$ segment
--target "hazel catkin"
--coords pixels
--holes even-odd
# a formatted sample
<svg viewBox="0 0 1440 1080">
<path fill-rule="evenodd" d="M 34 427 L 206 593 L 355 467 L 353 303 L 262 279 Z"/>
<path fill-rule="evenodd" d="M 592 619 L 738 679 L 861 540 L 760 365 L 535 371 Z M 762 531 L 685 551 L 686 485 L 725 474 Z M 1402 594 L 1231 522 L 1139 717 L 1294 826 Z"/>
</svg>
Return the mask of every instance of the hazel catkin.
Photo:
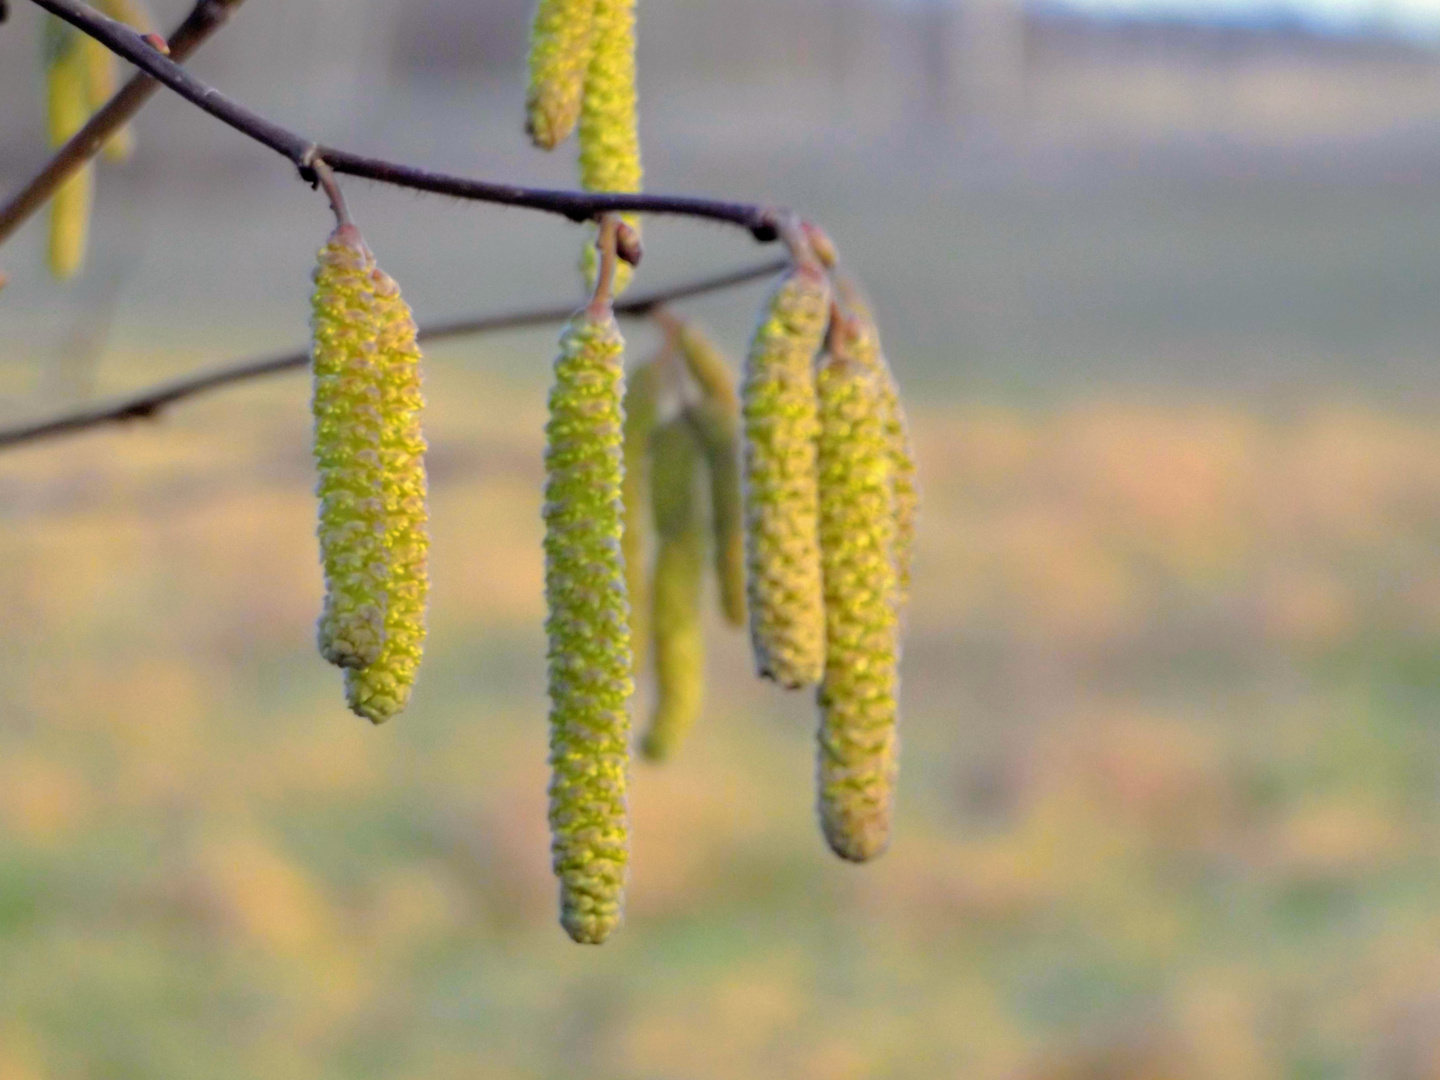
<svg viewBox="0 0 1440 1080">
<path fill-rule="evenodd" d="M 747 596 L 752 645 L 759 673 L 790 689 L 818 682 L 823 671 L 825 626 L 819 545 L 816 443 L 818 428 L 814 360 L 826 328 L 830 297 L 828 281 L 820 270 L 802 263 L 786 273 L 770 295 L 750 347 L 742 385 L 743 455 Z"/>
<path fill-rule="evenodd" d="M 654 429 L 662 372 L 656 361 L 650 360 L 637 366 L 626 375 L 623 403 L 623 455 L 624 471 L 622 485 L 623 520 L 622 551 L 630 612 L 629 625 L 635 671 L 644 668 L 650 637 L 649 627 L 650 609 L 648 577 L 647 540 L 650 531 L 649 510 L 649 442 Z"/>
<path fill-rule="evenodd" d="M 579 165 L 581 186 L 587 191 L 633 193 L 641 191 L 642 173 L 638 127 L 635 58 L 635 0 L 594 0 L 593 32 L 579 123 Z M 586 244 L 581 260 L 587 283 L 593 288 L 598 262 L 593 244 Z M 615 268 L 614 295 L 622 293 L 633 277 L 633 268 L 623 261 Z M 623 214 L 622 218 L 635 232 L 637 239 L 640 230 L 638 217 Z"/>
<path fill-rule="evenodd" d="M 366 668 L 346 670 L 347 700 L 353 712 L 378 724 L 402 712 L 408 703 L 423 651 L 428 581 L 427 485 L 424 458 L 426 446 L 421 425 L 423 398 L 415 321 L 394 280 L 377 268 L 371 274 L 374 294 L 381 421 L 379 452 L 384 519 L 385 591 L 385 638 L 379 655 Z"/>
<path fill-rule="evenodd" d="M 653 621 L 656 699 L 650 722 L 640 746 L 651 760 L 662 760 L 669 756 L 696 720 L 702 706 L 704 687 L 704 650 L 700 606 L 704 554 L 703 535 L 695 495 L 700 450 L 693 427 L 683 412 L 655 429 L 651 439 L 652 471 L 652 500 L 658 545 L 653 582 Z"/>
<path fill-rule="evenodd" d="M 382 379 L 374 260 L 354 226 L 339 226 L 319 253 L 312 304 L 312 339 L 314 452 L 318 473 L 319 520 L 318 535 L 326 585 L 325 605 L 316 630 L 319 649 L 326 660 L 343 668 L 363 668 L 377 661 L 384 645 L 387 599 L 386 510 L 383 492 L 382 443 Z"/>
<path fill-rule="evenodd" d="M 819 712 L 817 780 L 819 820 L 830 847 L 843 858 L 860 863 L 882 853 L 888 844 L 897 764 L 898 621 L 895 605 L 896 571 L 892 556 L 896 522 L 891 512 L 892 460 L 885 430 L 879 377 L 834 345 L 834 354 L 822 363 L 817 379 L 819 402 L 820 533 L 824 573 L 826 636 L 824 677 L 817 693 Z"/>
<path fill-rule="evenodd" d="M 533 20 L 528 61 L 529 77 L 526 105 L 526 129 L 536 147 L 551 150 L 570 136 L 579 118 L 587 70 L 590 60 L 595 0 L 539 0 Z"/>
<path fill-rule="evenodd" d="M 628 853 L 626 797 L 629 725 L 626 703 L 633 687 L 621 542 L 622 410 L 621 371 L 622 337 L 612 316 L 599 317 L 587 309 L 574 316 L 562 334 L 549 406 L 544 504 L 550 729 L 552 866 L 560 882 L 561 924 L 577 943 L 601 943 L 620 922 Z"/>
<path fill-rule="evenodd" d="M 699 434 L 709 477 L 714 560 L 722 611 L 729 624 L 742 626 L 745 618 L 745 562 L 743 516 L 739 468 L 740 413 L 738 397 L 730 367 L 717 348 L 697 328 L 687 323 L 680 328 L 677 341 L 690 373 L 703 392 L 701 401 L 689 411 L 693 423 Z"/>
<path fill-rule="evenodd" d="M 63 145 L 84 125 L 89 116 L 87 63 L 80 32 L 53 16 L 46 15 L 42 51 L 45 71 L 48 137 L 53 148 Z M 62 281 L 73 277 L 83 265 L 88 244 L 94 173 L 93 164 L 85 164 L 73 172 L 59 187 L 52 198 L 49 216 L 48 262 L 53 275 Z"/>
</svg>

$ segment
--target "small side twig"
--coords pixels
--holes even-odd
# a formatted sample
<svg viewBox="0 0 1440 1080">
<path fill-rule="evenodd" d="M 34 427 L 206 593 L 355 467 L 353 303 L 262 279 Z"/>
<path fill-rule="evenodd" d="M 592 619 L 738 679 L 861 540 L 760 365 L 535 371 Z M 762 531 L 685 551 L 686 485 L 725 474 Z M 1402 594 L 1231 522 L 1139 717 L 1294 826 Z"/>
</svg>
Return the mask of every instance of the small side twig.
<svg viewBox="0 0 1440 1080">
<path fill-rule="evenodd" d="M 155 417 L 171 404 L 217 389 L 276 374 L 304 369 L 309 361 L 308 349 L 273 357 L 243 361 L 169 381 L 114 400 L 0 430 L 0 450 L 115 423 Z M 723 275 L 691 282 L 613 304 L 616 316 L 643 317 L 672 302 L 741 285 L 782 271 L 789 263 L 785 260 L 774 260 Z M 561 322 L 574 312 L 574 304 L 428 325 L 419 330 L 418 339 L 425 343 L 485 333 Z"/>
</svg>

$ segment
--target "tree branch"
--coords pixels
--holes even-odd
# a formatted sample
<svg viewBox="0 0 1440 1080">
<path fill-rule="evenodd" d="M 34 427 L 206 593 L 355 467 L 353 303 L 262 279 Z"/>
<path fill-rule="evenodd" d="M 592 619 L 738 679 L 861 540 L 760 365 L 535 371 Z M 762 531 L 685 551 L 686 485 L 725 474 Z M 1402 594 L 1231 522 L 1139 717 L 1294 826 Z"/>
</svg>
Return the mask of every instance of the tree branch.
<svg viewBox="0 0 1440 1080">
<path fill-rule="evenodd" d="M 670 214 L 720 221 L 746 228 L 760 243 L 778 239 L 777 211 L 757 205 L 679 196 L 578 192 L 507 185 L 452 176 L 324 147 L 254 112 L 210 87 L 155 50 L 136 32 L 75 0 L 32 0 L 38 5 L 94 38 L 212 116 L 289 159 L 308 182 L 314 182 L 313 162 L 322 157 L 334 171 L 414 190 L 447 195 L 463 199 L 533 209 L 563 216 L 573 221 L 587 221 L 607 212 Z"/>
<path fill-rule="evenodd" d="M 205 392 L 271 375 L 305 368 L 310 360 L 308 350 L 268 358 L 239 362 L 170 381 L 115 400 L 68 412 L 48 419 L 0 429 L 0 450 L 47 438 L 76 433 L 94 427 L 131 420 L 153 418 L 169 405 Z M 617 302 L 614 306 L 616 316 L 647 317 L 661 306 L 690 297 L 726 289 L 778 273 L 788 265 L 788 260 L 779 259 L 719 276 L 686 283 L 665 290 Z M 563 321 L 574 313 L 574 305 L 568 305 L 429 325 L 419 329 L 418 340 L 428 342 Z"/>
<path fill-rule="evenodd" d="M 17 229 L 44 205 L 69 176 L 95 156 L 112 135 L 136 115 L 158 88 L 158 83 L 142 70 L 134 75 L 64 146 L 59 149 L 34 177 L 0 208 L 0 245 L 4 244 Z M 193 9 L 168 39 L 171 60 L 178 64 L 192 55 L 199 46 L 226 23 L 244 0 L 198 0 Z"/>
</svg>

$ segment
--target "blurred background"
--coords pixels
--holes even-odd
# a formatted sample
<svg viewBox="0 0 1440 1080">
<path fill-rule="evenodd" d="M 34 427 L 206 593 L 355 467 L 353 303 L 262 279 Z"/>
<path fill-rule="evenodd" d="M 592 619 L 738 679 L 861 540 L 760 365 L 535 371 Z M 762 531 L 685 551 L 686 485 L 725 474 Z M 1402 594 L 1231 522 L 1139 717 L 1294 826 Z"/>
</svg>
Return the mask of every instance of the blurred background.
<svg viewBox="0 0 1440 1080">
<path fill-rule="evenodd" d="M 818 0 L 641 3 L 641 94 L 650 188 L 786 202 L 825 224 L 875 297 L 892 360 L 908 393 L 927 496 L 904 673 L 904 754 L 897 838 L 885 859 L 860 869 L 829 856 L 812 821 L 812 703 L 754 682 L 744 641 L 712 617 L 708 714 L 675 762 L 635 768 L 629 924 L 602 950 L 573 947 L 557 927 L 547 857 L 539 488 L 551 330 L 438 346 L 428 356 L 435 586 L 427 660 L 411 711 L 378 731 L 344 711 L 338 676 L 312 649 L 318 599 L 306 379 L 296 374 L 182 405 L 159 421 L 0 454 L 0 1080 L 731 1078 L 1210 1079 L 1440 1078 L 1440 69 L 1440 7 L 1409 1 L 1098 0 L 1082 6 Z M 0 251 L 0 421 L 20 420 L 202 366 L 304 343 L 309 272 L 330 215 L 281 160 L 164 94 L 139 119 L 139 156 L 101 171 L 91 266 L 65 287 L 45 276 L 39 218 Z M 487 178 L 570 184 L 574 150 L 541 155 L 520 134 L 526 0 L 251 0 L 192 65 L 217 86 L 318 139 Z M 547 218 L 350 183 L 355 217 L 423 320 L 576 299 L 580 230 Z M 0 189 L 11 191 L 44 159 L 35 8 L 18 0 L 0 34 Z M 737 231 L 660 219 L 649 224 L 642 287 L 739 264 L 761 253 Z M 683 306 L 738 355 L 762 291 L 754 286 Z M 633 357 L 656 347 L 651 327 L 630 325 Z M 179 20 L 186 0 L 153 0 L 164 25 Z"/>
</svg>

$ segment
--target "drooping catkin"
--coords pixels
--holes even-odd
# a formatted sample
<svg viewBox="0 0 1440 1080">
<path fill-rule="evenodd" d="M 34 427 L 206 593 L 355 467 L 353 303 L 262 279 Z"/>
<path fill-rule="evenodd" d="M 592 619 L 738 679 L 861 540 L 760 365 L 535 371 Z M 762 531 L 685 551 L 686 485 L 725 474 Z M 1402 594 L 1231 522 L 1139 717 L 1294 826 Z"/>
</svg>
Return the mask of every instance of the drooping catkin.
<svg viewBox="0 0 1440 1080">
<path fill-rule="evenodd" d="M 53 16 L 47 16 L 44 25 L 43 55 L 46 83 L 48 137 L 52 147 L 60 147 L 83 126 L 89 116 L 86 60 L 79 32 Z M 83 266 L 87 249 L 93 189 L 93 165 L 87 164 L 75 170 L 52 196 L 49 218 L 48 260 L 52 274 L 61 281 L 73 277 Z"/>
<path fill-rule="evenodd" d="M 650 640 L 650 613 L 648 550 L 647 538 L 650 531 L 649 484 L 649 443 L 654 428 L 662 371 L 653 359 L 637 366 L 626 375 L 624 400 L 623 452 L 624 472 L 622 485 L 623 519 L 622 550 L 630 611 L 629 625 L 635 671 L 643 669 Z"/>
<path fill-rule="evenodd" d="M 891 511 L 892 460 L 886 432 L 881 382 L 877 374 L 837 347 L 821 366 L 818 376 L 819 411 L 820 531 L 824 572 L 826 632 L 825 674 L 817 694 L 820 715 L 818 737 L 818 807 L 822 830 L 831 848 L 843 858 L 860 863 L 882 853 L 888 844 L 897 764 L 898 621 L 895 603 L 896 573 L 892 552 L 896 523 Z"/>
<path fill-rule="evenodd" d="M 893 371 L 883 353 L 877 327 L 867 307 L 863 306 L 846 323 L 844 331 L 849 352 L 853 359 L 875 374 L 880 402 L 880 410 L 892 471 L 893 509 L 895 520 L 894 556 L 897 574 L 897 604 L 903 610 L 909 599 L 914 545 L 920 501 L 916 461 L 904 407 Z"/>
<path fill-rule="evenodd" d="M 818 682 L 823 671 L 825 627 L 819 544 L 816 442 L 818 426 L 814 361 L 826 327 L 830 295 L 827 279 L 819 270 L 803 263 L 785 274 L 768 299 L 748 353 L 742 387 L 743 461 L 748 608 L 753 649 L 759 673 L 790 689 Z"/>
<path fill-rule="evenodd" d="M 117 89 L 117 60 L 112 52 L 93 38 L 84 36 L 88 77 L 88 98 L 91 111 L 95 111 L 108 102 Z M 124 23 L 142 33 L 153 30 L 153 20 L 145 6 L 130 0 L 99 0 L 96 6 L 111 18 Z M 104 152 L 106 159 L 113 162 L 126 161 L 134 151 L 133 127 L 127 123 L 115 131 L 106 142 Z"/>
<path fill-rule="evenodd" d="M 381 449 L 383 431 L 381 354 L 373 258 L 353 225 L 338 227 L 319 253 L 312 304 L 312 337 L 314 452 L 318 472 L 319 524 L 317 531 L 326 584 L 325 605 L 317 627 L 317 644 L 325 659 L 343 668 L 363 668 L 377 661 L 384 645 L 387 598 L 386 516 Z"/>
<path fill-rule="evenodd" d="M 635 0 L 594 0 L 592 45 L 579 122 L 579 162 L 581 186 L 587 191 L 633 193 L 641 191 L 642 173 L 638 127 L 635 58 Z M 593 288 L 598 260 L 592 244 L 586 244 L 581 258 L 587 284 Z M 630 283 L 634 269 L 622 262 L 616 268 L 613 291 L 618 296 Z M 624 214 L 623 219 L 639 236 L 639 218 Z"/>
<path fill-rule="evenodd" d="M 704 650 L 700 606 L 704 554 L 703 533 L 695 495 L 700 449 L 692 423 L 681 413 L 655 429 L 651 439 L 652 469 L 652 500 L 658 544 L 653 583 L 653 627 L 657 701 L 641 745 L 643 751 L 653 761 L 667 758 L 695 722 L 702 706 L 704 689 Z"/>
<path fill-rule="evenodd" d="M 601 943 L 620 922 L 628 852 L 626 797 L 629 726 L 627 700 L 633 688 L 627 609 L 621 553 L 622 402 L 621 373 L 623 341 L 613 317 L 598 317 L 587 309 L 574 316 L 562 334 L 546 432 L 545 540 L 550 728 L 552 866 L 560 881 L 561 924 L 577 943 Z"/>
<path fill-rule="evenodd" d="M 532 25 L 528 64 L 529 74 L 526 107 L 527 113 L 526 130 L 537 147 L 550 150 L 570 136 L 579 118 L 587 70 L 590 61 L 595 0 L 539 0 Z"/>
<path fill-rule="evenodd" d="M 372 272 L 375 304 L 380 391 L 381 429 L 379 449 L 385 519 L 386 592 L 385 641 L 377 658 L 367 668 L 346 670 L 347 701 L 353 711 L 379 725 L 403 711 L 410 699 L 426 636 L 425 614 L 428 591 L 428 532 L 427 487 L 421 414 L 424 405 L 415 321 L 394 280 L 378 268 Z"/>
<path fill-rule="evenodd" d="M 740 417 L 738 396 L 729 364 L 711 342 L 692 324 L 683 324 L 677 338 L 688 369 L 703 393 L 702 401 L 691 410 L 691 418 L 700 436 L 709 475 L 714 560 L 722 611 L 727 621 L 736 626 L 743 625 L 745 617 L 745 561 L 743 515 L 739 467 Z"/>
</svg>

